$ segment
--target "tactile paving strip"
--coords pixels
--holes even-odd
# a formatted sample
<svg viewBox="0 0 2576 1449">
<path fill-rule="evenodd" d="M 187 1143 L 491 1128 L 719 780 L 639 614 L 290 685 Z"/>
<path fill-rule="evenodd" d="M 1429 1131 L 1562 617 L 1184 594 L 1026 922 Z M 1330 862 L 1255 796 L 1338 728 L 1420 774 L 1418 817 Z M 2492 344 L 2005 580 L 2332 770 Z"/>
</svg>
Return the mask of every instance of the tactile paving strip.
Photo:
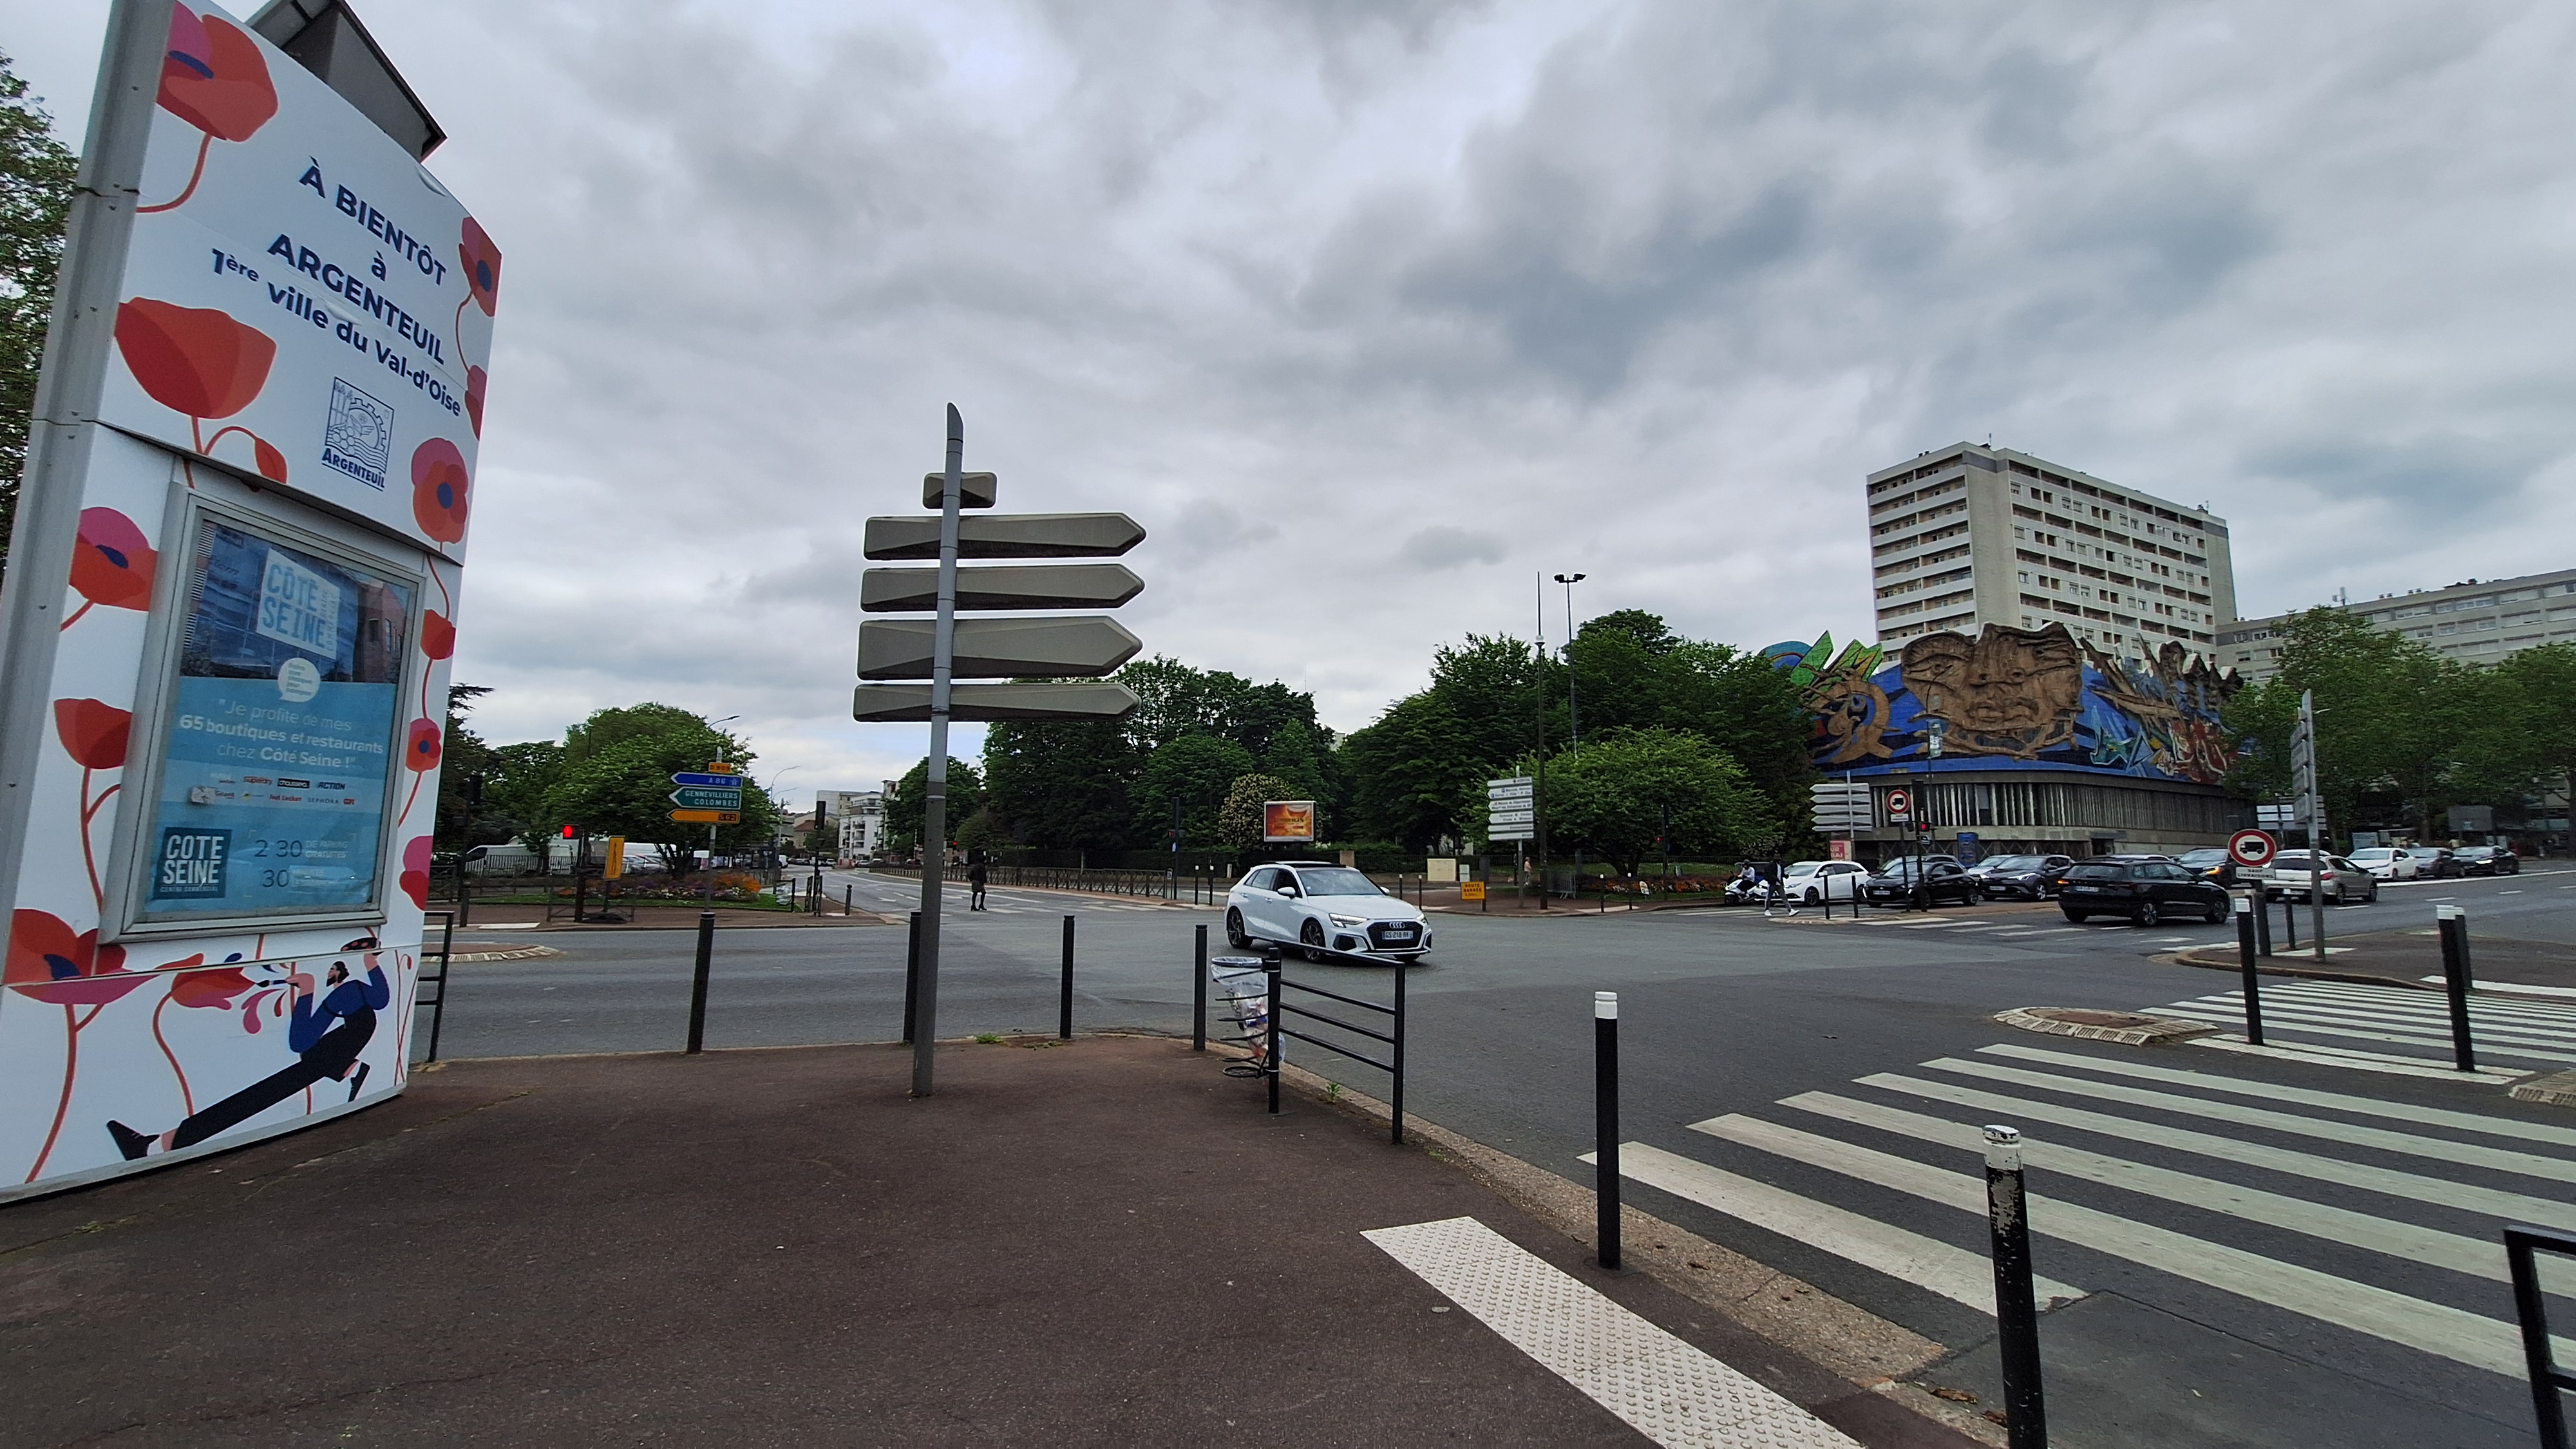
<svg viewBox="0 0 2576 1449">
<path fill-rule="evenodd" d="M 1511 1242 L 1471 1216 L 1365 1232 L 1365 1237 L 1512 1343 L 1666 1449 L 1858 1449 L 1856 1442 L 1769 1389 L 1634 1314 Z"/>
</svg>

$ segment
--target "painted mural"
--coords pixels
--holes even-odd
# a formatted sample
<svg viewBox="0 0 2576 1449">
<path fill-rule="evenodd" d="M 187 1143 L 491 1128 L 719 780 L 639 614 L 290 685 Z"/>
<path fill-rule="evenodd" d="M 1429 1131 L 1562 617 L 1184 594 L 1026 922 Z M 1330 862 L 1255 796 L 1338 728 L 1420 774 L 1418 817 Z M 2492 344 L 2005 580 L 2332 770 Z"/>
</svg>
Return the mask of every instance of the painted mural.
<svg viewBox="0 0 2576 1449">
<path fill-rule="evenodd" d="M 2080 768 L 2150 779 L 2215 785 L 2234 761 L 2220 722 L 2220 709 L 2239 684 L 2170 642 L 2151 660 L 2116 661 L 2055 623 L 2036 631 L 1987 624 L 1980 634 L 1933 633 L 1911 640 L 1893 661 L 1883 647 L 1819 640 L 1776 644 L 1763 652 L 1788 674 L 1816 715 L 1813 761 L 1829 774 L 1931 768 L 1948 761 L 1962 768 Z"/>
</svg>

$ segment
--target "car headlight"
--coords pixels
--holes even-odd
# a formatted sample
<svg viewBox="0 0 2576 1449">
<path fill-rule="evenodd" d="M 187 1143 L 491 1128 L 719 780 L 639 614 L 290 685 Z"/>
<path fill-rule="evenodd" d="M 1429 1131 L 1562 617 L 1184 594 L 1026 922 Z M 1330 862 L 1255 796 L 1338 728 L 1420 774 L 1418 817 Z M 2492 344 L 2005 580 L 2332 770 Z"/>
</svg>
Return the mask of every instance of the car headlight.
<svg viewBox="0 0 2576 1449">
<path fill-rule="evenodd" d="M 1367 918 L 1363 917 L 1334 914 L 1330 916 L 1330 920 L 1337 926 L 1345 928 L 1355 928 L 1363 926 L 1367 923 Z"/>
</svg>

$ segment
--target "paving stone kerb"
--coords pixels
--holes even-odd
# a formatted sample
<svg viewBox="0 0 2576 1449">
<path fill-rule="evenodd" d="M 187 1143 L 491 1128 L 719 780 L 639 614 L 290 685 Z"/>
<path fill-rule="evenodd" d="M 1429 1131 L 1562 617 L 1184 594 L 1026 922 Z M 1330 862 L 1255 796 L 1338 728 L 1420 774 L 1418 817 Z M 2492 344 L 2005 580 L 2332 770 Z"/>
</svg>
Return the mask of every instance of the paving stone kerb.
<svg viewBox="0 0 2576 1449">
<path fill-rule="evenodd" d="M 397 1101 L 286 1138 L 0 1212 L 0 1341 L 14 1384 L 0 1443 L 268 1444 L 295 1443 L 891 1442 L 1639 1444 L 1634 1432 L 1446 1301 L 1359 1236 L 1363 1230 L 1468 1214 L 1878 1445 L 1964 1442 L 1759 1342 L 1640 1274 L 1607 1279 L 1571 1244 L 1426 1152 L 1389 1146 L 1369 1124 L 1293 1093 L 1280 1117 L 1265 1115 L 1258 1083 L 1223 1077 L 1220 1060 L 1158 1038 L 944 1047 L 940 1096 L 907 1100 L 908 1053 L 882 1046 L 470 1061 L 423 1073 Z"/>
</svg>

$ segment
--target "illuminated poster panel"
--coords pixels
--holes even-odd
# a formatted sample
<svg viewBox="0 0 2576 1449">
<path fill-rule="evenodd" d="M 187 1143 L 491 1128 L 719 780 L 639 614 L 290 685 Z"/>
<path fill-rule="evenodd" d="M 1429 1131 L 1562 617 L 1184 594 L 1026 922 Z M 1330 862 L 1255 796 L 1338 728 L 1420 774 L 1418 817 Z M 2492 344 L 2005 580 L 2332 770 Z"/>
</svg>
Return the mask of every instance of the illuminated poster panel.
<svg viewBox="0 0 2576 1449">
<path fill-rule="evenodd" d="M 402 683 L 417 585 L 344 559 L 288 544 L 244 521 L 206 514 L 193 542 L 175 685 L 171 692 L 137 919 L 145 922 L 365 912 L 379 905 L 388 805 L 400 743 Z"/>
</svg>

